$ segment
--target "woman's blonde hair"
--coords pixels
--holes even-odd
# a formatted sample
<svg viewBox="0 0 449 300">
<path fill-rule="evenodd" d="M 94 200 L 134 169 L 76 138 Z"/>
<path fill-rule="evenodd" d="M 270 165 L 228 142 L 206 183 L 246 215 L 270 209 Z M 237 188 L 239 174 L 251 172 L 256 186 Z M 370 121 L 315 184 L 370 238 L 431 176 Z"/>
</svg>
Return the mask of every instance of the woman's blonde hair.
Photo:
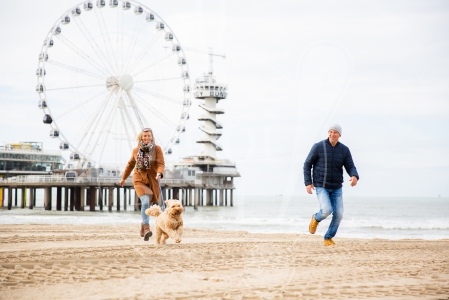
<svg viewBox="0 0 449 300">
<path fill-rule="evenodd" d="M 138 143 L 137 147 L 141 146 L 140 145 L 141 140 L 142 142 L 142 137 L 144 132 L 150 132 L 152 136 L 152 140 L 155 144 L 155 139 L 152 129 L 148 128 L 145 128 L 138 134 L 137 139 Z"/>
</svg>

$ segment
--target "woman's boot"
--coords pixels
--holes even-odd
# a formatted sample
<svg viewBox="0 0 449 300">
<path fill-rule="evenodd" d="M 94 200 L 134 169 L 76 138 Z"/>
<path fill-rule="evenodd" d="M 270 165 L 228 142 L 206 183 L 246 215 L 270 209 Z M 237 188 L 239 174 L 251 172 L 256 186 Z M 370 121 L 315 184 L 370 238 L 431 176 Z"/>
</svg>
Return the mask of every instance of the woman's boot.
<svg viewBox="0 0 449 300">
<path fill-rule="evenodd" d="M 149 224 L 145 224 L 143 225 L 144 231 L 144 241 L 148 241 L 151 236 L 152 236 L 152 231 L 151 233 Z"/>
<path fill-rule="evenodd" d="M 140 236 L 143 237 L 144 237 L 144 226 L 141 222 L 140 232 Z"/>
</svg>

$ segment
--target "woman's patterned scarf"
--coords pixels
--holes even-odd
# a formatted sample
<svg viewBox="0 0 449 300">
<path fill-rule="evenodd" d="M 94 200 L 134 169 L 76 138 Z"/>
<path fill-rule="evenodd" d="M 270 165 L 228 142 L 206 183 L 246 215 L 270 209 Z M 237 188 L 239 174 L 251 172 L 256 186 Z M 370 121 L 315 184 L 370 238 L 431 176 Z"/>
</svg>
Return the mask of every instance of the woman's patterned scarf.
<svg viewBox="0 0 449 300">
<path fill-rule="evenodd" d="M 155 148 L 155 144 L 152 140 L 149 144 L 144 144 L 141 140 L 137 154 L 137 158 L 136 167 L 134 167 L 138 170 L 145 169 L 149 169 L 151 168 L 151 164 L 153 153 Z"/>
</svg>

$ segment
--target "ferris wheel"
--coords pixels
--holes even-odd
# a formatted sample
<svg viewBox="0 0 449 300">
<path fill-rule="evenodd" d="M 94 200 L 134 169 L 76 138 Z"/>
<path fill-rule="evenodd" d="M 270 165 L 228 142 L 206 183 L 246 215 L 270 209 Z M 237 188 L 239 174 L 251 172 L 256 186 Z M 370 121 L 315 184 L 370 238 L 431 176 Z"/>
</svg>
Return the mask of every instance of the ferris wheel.
<svg viewBox="0 0 449 300">
<path fill-rule="evenodd" d="M 38 106 L 45 112 L 43 122 L 50 125 L 50 136 L 60 140 L 60 149 L 71 151 L 69 163 L 78 168 L 90 166 L 98 168 L 103 164 L 123 164 L 128 161 L 132 148 L 137 146 L 137 135 L 144 128 L 151 128 L 154 134 L 155 142 L 162 147 L 165 154 L 171 154 L 173 145 L 179 143 L 179 136 L 185 129 L 185 123 L 188 118 L 191 103 L 189 69 L 184 52 L 179 40 L 166 22 L 153 11 L 136 1 L 98 0 L 82 2 L 66 11 L 54 24 L 46 37 L 42 47 L 36 72 L 37 80 L 36 90 L 39 96 Z"/>
</svg>

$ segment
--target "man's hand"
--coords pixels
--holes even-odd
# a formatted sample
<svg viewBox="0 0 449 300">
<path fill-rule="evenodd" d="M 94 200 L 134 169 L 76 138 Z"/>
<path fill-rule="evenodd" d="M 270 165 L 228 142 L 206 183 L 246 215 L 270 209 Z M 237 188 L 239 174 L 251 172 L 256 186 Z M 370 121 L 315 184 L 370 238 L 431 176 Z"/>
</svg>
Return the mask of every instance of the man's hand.
<svg viewBox="0 0 449 300">
<path fill-rule="evenodd" d="M 312 194 L 312 190 L 315 190 L 315 186 L 314 188 L 313 184 L 308 185 L 306 187 L 306 191 L 310 194 Z"/>
<path fill-rule="evenodd" d="M 121 185 L 123 188 L 125 181 L 124 179 L 121 179 L 120 183 L 120 187 Z"/>
<path fill-rule="evenodd" d="M 352 186 L 352 187 L 357 185 L 358 180 L 357 177 L 353 176 L 349 179 L 350 183 L 351 181 L 350 186 Z"/>
</svg>

